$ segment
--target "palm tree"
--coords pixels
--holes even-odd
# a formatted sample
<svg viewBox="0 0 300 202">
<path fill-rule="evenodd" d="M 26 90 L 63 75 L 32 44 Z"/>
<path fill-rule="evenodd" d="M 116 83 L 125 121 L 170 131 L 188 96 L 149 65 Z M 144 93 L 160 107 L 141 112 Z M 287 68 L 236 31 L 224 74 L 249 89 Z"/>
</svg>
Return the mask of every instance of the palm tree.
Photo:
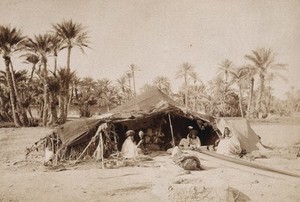
<svg viewBox="0 0 300 202">
<path fill-rule="evenodd" d="M 18 110 L 22 112 L 23 120 L 25 121 L 27 117 L 26 118 L 26 113 L 24 114 L 24 110 L 22 109 L 21 104 L 18 98 L 18 93 L 16 87 L 13 70 L 12 71 L 11 60 L 11 55 L 15 52 L 19 51 L 23 48 L 23 44 L 25 37 L 23 37 L 21 31 L 16 29 L 17 28 L 12 28 L 8 26 L 0 26 L 0 53 L 1 53 L 5 63 L 6 68 L 6 72 L 7 82 L 9 88 L 10 94 L 10 99 L 12 110 L 13 117 L 15 126 L 21 126 L 22 124 L 19 118 L 18 111 Z"/>
<path fill-rule="evenodd" d="M 66 122 L 67 116 L 66 112 L 67 114 L 68 109 L 65 108 L 68 107 L 71 100 L 72 99 L 67 99 L 69 98 L 64 95 L 69 95 L 69 85 L 76 77 L 76 72 L 74 71 L 68 71 L 68 69 L 66 68 L 59 68 L 57 72 L 57 76 L 59 80 L 60 87 L 59 88 L 59 123 L 61 124 Z"/>
<path fill-rule="evenodd" d="M 8 87 L 6 72 L 7 71 L 1 71 L 0 69 L 0 122 L 3 121 L 14 121 L 13 118 L 12 110 L 10 99 L 10 91 Z"/>
<path fill-rule="evenodd" d="M 232 61 L 231 61 L 227 59 L 223 61 L 219 64 L 219 69 L 218 67 L 219 71 L 218 74 L 221 74 L 225 76 L 225 82 L 228 83 L 228 76 L 231 69 L 233 69 L 234 66 Z"/>
<path fill-rule="evenodd" d="M 89 108 L 90 105 L 96 104 L 95 95 L 96 83 L 93 78 L 89 77 L 85 77 L 81 79 L 78 86 L 78 99 L 75 101 L 79 108 L 80 117 L 89 117 L 91 116 L 91 112 Z"/>
<path fill-rule="evenodd" d="M 84 47 L 86 48 L 90 47 L 88 45 L 89 42 L 87 33 L 82 25 L 78 23 L 76 23 L 71 20 L 67 21 L 65 20 L 59 24 L 52 25 L 56 35 L 61 39 L 62 44 L 66 45 L 61 47 L 63 48 L 67 48 L 67 70 L 70 71 L 70 67 L 71 51 L 73 47 L 78 47 L 83 53 L 84 51 Z"/>
<path fill-rule="evenodd" d="M 206 102 L 206 111 L 210 114 L 214 115 L 227 116 L 237 116 L 238 112 L 239 112 L 238 107 L 239 103 L 238 102 L 238 96 L 233 92 L 235 91 L 231 88 L 231 84 L 226 84 L 226 82 L 219 76 L 217 76 L 217 77 L 210 81 L 209 82 L 208 97 L 207 95 L 208 102 Z"/>
<path fill-rule="evenodd" d="M 50 38 L 52 39 L 51 41 L 53 50 L 54 62 L 54 67 L 53 74 L 56 75 L 57 67 L 57 63 L 58 51 L 59 51 L 63 48 L 62 43 L 62 39 L 57 36 L 58 35 L 54 35 Z"/>
<path fill-rule="evenodd" d="M 48 61 L 47 57 L 51 54 L 53 49 L 52 42 L 52 36 L 49 34 L 45 34 L 43 35 L 35 35 L 33 39 L 29 38 L 26 44 L 25 45 L 28 51 L 29 51 L 38 55 L 41 61 L 42 66 L 43 64 L 43 69 L 41 70 L 40 75 L 43 81 L 44 90 L 44 94 L 43 117 L 43 126 L 47 125 L 48 108 L 49 102 L 49 94 L 48 83 L 47 79 L 48 75 L 47 63 Z"/>
<path fill-rule="evenodd" d="M 87 33 L 82 25 L 78 23 L 76 23 L 71 20 L 68 21 L 64 20 L 64 21 L 58 24 L 52 25 L 56 35 L 61 39 L 61 43 L 62 43 L 61 49 L 67 48 L 67 72 L 71 73 L 70 72 L 70 71 L 71 52 L 73 47 L 78 47 L 84 54 L 84 48 L 88 48 L 89 40 L 88 42 L 88 37 Z M 68 108 L 70 96 L 69 93 L 69 84 L 67 84 L 66 87 L 68 90 L 64 96 L 65 96 L 66 103 L 65 101 L 64 111 L 65 109 L 63 120 L 66 120 L 68 113 Z"/>
<path fill-rule="evenodd" d="M 287 69 L 285 64 L 283 64 L 275 63 L 274 56 L 275 58 L 274 54 L 271 49 L 259 48 L 261 49 L 254 50 L 252 51 L 252 55 L 245 55 L 245 58 L 249 60 L 252 64 L 252 67 L 254 67 L 260 79 L 260 83 L 256 106 L 256 112 L 259 114 L 261 112 L 262 100 L 264 94 L 265 82 L 265 78 L 268 73 L 272 71 L 283 70 Z"/>
<path fill-rule="evenodd" d="M 129 95 L 129 99 L 132 98 L 132 92 L 133 92 L 131 84 L 132 73 L 129 71 L 128 70 L 125 74 L 127 79 L 130 91 L 129 93 L 130 93 Z"/>
<path fill-rule="evenodd" d="M 193 109 L 194 111 L 198 111 L 199 109 L 203 111 L 204 109 L 204 102 L 205 102 L 207 98 L 206 91 L 206 87 L 202 82 L 201 84 L 195 85 L 194 84 L 193 90 L 194 98 Z"/>
<path fill-rule="evenodd" d="M 140 88 L 140 92 L 143 93 L 145 93 L 153 89 L 154 86 L 147 83 L 145 84 Z"/>
<path fill-rule="evenodd" d="M 136 92 L 135 77 L 135 72 L 139 70 L 139 69 L 136 65 L 132 64 L 129 65 L 129 69 L 131 76 L 131 77 L 133 80 L 133 85 L 134 91 L 133 89 L 134 97 L 136 97 Z"/>
<path fill-rule="evenodd" d="M 117 90 L 115 87 L 111 87 L 110 89 L 109 87 L 109 90 L 102 92 L 101 96 L 100 97 L 97 102 L 98 102 L 98 105 L 102 107 L 103 106 L 105 106 L 107 110 L 108 113 L 110 111 L 110 107 L 116 105 L 118 99 L 117 98 L 118 91 Z"/>
<path fill-rule="evenodd" d="M 195 71 L 194 72 L 194 68 L 191 64 L 187 63 L 183 63 L 178 69 L 178 71 L 176 73 L 176 78 L 179 79 L 184 78 L 185 92 L 185 107 L 188 107 L 188 76 L 189 76 L 193 75 Z"/>
<path fill-rule="evenodd" d="M 190 90 L 194 96 L 192 97 L 194 97 L 193 100 L 193 106 L 192 108 L 194 112 L 196 109 L 197 94 L 197 90 L 199 90 L 198 86 L 197 85 L 198 80 L 202 85 L 203 83 L 199 78 L 198 74 L 196 72 L 192 72 L 191 75 L 190 75 L 193 80 L 193 86 L 191 86 Z"/>
<path fill-rule="evenodd" d="M 154 78 L 153 83 L 156 86 L 164 93 L 168 95 L 172 94 L 171 93 L 171 86 L 170 79 L 164 76 L 158 76 Z"/>
<path fill-rule="evenodd" d="M 33 76 L 36 66 L 37 63 L 39 63 L 40 59 L 38 55 L 34 53 L 27 53 L 21 56 L 24 57 L 25 57 L 26 63 L 28 63 L 32 64 L 32 67 L 29 80 L 28 81 L 28 85 L 29 85 L 33 78 Z"/>
<path fill-rule="evenodd" d="M 243 99 L 242 94 L 242 85 L 245 84 L 245 79 L 248 74 L 247 68 L 245 67 L 241 67 L 239 68 L 231 69 L 227 72 L 232 76 L 233 82 L 237 83 L 239 91 L 239 105 L 241 116 L 244 117 L 243 107 L 242 103 Z"/>
<path fill-rule="evenodd" d="M 117 84 L 119 89 L 122 93 L 122 97 L 123 97 L 121 101 L 120 99 L 120 103 L 121 105 L 124 101 L 129 100 L 131 92 L 130 87 L 129 85 L 128 87 L 127 80 L 128 80 L 127 75 L 125 75 L 121 76 L 118 80 L 117 78 Z"/>
<path fill-rule="evenodd" d="M 247 71 L 247 75 L 245 77 L 246 82 L 250 83 L 249 84 L 249 95 L 247 107 L 247 113 L 246 113 L 248 118 L 249 118 L 251 114 L 251 110 L 252 102 L 254 91 L 254 79 L 255 81 L 254 77 L 256 73 L 256 72 L 255 68 L 247 66 L 245 71 Z"/>
<path fill-rule="evenodd" d="M 95 89 L 95 97 L 99 98 L 97 101 L 98 105 L 101 107 L 106 107 L 107 111 L 109 111 L 111 106 L 115 106 L 117 104 L 118 98 L 117 100 L 118 89 L 114 86 L 112 85 L 112 81 L 106 78 L 102 79 L 97 81 Z"/>
<path fill-rule="evenodd" d="M 57 107 L 58 100 L 57 99 L 57 92 L 61 91 L 60 90 L 60 78 L 55 75 L 53 71 L 53 76 L 51 76 L 47 77 L 47 81 L 49 93 L 49 108 L 50 112 L 51 112 L 49 121 L 47 122 L 47 126 L 48 126 L 59 123 L 58 122 Z"/>
<path fill-rule="evenodd" d="M 75 75 L 72 81 L 73 81 L 72 84 L 72 91 L 75 91 L 71 93 L 74 95 L 73 96 L 71 99 L 78 100 L 78 95 L 79 97 L 78 93 L 78 89 L 81 81 L 79 77 Z"/>
</svg>

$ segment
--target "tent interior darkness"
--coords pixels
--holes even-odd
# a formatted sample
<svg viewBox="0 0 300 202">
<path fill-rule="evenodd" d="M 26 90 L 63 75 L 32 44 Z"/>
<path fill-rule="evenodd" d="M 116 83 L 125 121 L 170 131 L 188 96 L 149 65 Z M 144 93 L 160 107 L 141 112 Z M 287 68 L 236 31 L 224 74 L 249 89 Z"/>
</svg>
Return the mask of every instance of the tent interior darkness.
<svg viewBox="0 0 300 202">
<path fill-rule="evenodd" d="M 171 124 L 170 123 L 168 114 L 162 113 L 154 116 L 149 117 L 141 119 L 127 120 L 114 123 L 115 127 L 115 132 L 119 135 L 118 148 L 120 150 L 125 139 L 125 135 L 126 131 L 130 129 L 135 131 L 135 140 L 138 140 L 138 131 L 143 131 L 145 135 L 145 140 L 144 144 L 147 149 L 148 145 L 150 150 L 165 150 L 171 147 L 172 137 L 171 126 L 172 126 L 175 143 L 176 147 L 182 138 L 186 138 L 189 131 L 188 126 L 192 126 L 196 130 L 198 131 L 198 136 L 200 139 L 202 145 L 213 145 L 218 138 L 218 136 L 211 125 L 205 121 L 186 118 L 179 115 L 170 114 Z M 156 144 L 156 148 L 152 146 Z"/>
</svg>

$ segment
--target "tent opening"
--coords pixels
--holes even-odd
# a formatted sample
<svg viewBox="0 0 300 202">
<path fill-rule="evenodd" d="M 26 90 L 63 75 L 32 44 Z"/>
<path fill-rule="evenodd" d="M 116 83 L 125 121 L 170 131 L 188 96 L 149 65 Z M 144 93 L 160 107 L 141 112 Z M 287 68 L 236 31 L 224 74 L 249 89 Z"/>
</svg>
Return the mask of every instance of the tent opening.
<svg viewBox="0 0 300 202">
<path fill-rule="evenodd" d="M 118 145 L 118 149 L 120 150 L 125 139 L 125 135 L 126 131 L 130 129 L 135 131 L 135 138 L 136 144 L 139 140 L 138 134 L 140 130 L 144 132 L 144 145 L 148 150 L 155 151 L 163 151 L 168 149 L 172 147 L 172 135 L 171 128 L 172 126 L 175 143 L 176 147 L 182 138 L 186 138 L 189 132 L 188 126 L 192 126 L 196 130 L 198 131 L 198 135 L 201 141 L 202 146 L 205 145 L 213 145 L 218 138 L 217 134 L 214 130 L 210 123 L 200 120 L 191 119 L 178 115 L 170 114 L 171 124 L 169 120 L 168 114 L 163 113 L 153 116 L 141 119 L 135 119 L 114 123 L 115 127 L 115 130 L 119 137 Z"/>
</svg>

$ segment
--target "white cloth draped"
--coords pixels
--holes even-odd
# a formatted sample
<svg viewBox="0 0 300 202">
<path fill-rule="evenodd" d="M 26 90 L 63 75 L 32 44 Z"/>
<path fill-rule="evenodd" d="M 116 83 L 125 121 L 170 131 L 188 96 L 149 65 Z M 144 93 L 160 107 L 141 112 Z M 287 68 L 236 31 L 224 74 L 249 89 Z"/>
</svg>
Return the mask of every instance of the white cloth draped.
<svg viewBox="0 0 300 202">
<path fill-rule="evenodd" d="M 137 147 L 130 138 L 129 136 L 124 142 L 122 146 L 121 152 L 124 158 L 133 159 L 135 159 L 138 155 Z"/>
<path fill-rule="evenodd" d="M 239 141 L 235 135 L 232 135 L 232 137 L 228 138 L 221 139 L 218 145 L 217 150 L 216 152 L 223 155 L 229 155 L 227 156 L 237 155 L 241 153 L 242 149 Z"/>
</svg>

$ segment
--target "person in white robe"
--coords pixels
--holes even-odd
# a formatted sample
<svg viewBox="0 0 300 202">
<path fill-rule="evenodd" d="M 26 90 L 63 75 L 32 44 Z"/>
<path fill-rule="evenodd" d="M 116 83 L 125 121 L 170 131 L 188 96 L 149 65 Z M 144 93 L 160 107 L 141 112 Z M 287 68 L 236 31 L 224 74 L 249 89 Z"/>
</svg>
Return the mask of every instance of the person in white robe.
<svg viewBox="0 0 300 202">
<path fill-rule="evenodd" d="M 240 143 L 237 137 L 233 134 L 231 134 L 231 132 L 228 127 L 225 127 L 223 135 L 223 137 L 220 141 L 218 145 L 217 150 L 216 152 L 223 155 L 231 156 L 235 156 L 239 155 L 242 151 Z"/>
<path fill-rule="evenodd" d="M 126 133 L 126 139 L 123 144 L 121 150 L 122 156 L 126 159 L 136 159 L 138 155 L 138 147 L 134 142 L 134 136 L 135 132 L 132 130 L 128 130 Z"/>
</svg>

